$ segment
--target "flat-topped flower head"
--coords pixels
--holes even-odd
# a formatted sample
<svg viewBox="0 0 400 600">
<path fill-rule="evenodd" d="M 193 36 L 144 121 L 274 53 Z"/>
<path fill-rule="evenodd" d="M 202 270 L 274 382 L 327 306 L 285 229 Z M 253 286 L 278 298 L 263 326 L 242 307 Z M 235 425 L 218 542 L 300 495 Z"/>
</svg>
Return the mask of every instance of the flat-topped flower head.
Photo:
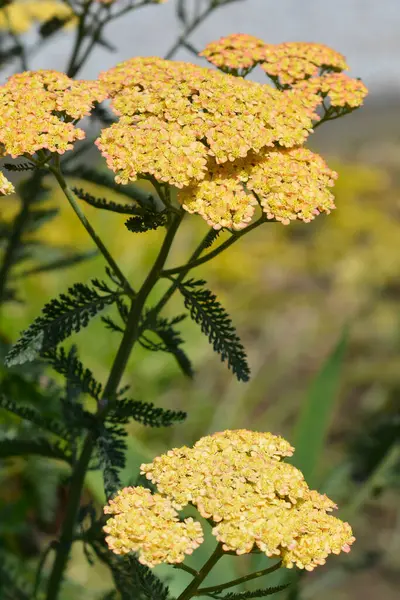
<svg viewBox="0 0 400 600">
<path fill-rule="evenodd" d="M 0 196 L 3 196 L 12 194 L 16 191 L 12 183 L 6 178 L 4 174 L 0 171 Z"/>
<path fill-rule="evenodd" d="M 196 213 L 203 217 L 209 225 L 215 229 L 228 228 L 238 230 L 247 226 L 252 219 L 257 201 L 268 218 L 287 224 L 296 219 L 309 222 L 322 212 L 328 213 L 335 208 L 334 198 L 329 188 L 333 186 L 337 174 L 329 168 L 321 157 L 307 149 L 300 147 L 287 149 L 280 148 L 274 149 L 266 148 L 257 153 L 252 153 L 238 161 L 214 166 L 203 180 L 179 191 L 178 198 L 184 209 L 191 213 Z"/>
<path fill-rule="evenodd" d="M 347 70 L 348 66 L 343 55 L 328 47 L 322 44 L 302 42 L 290 42 L 273 45 L 269 44 L 264 47 L 264 59 L 260 63 L 261 68 L 270 76 L 278 79 L 281 85 L 290 85 L 298 81 L 306 79 L 317 75 L 322 71 L 340 71 Z"/>
<path fill-rule="evenodd" d="M 149 567 L 153 567 L 161 563 L 180 563 L 203 542 L 203 532 L 200 524 L 189 517 L 183 521 L 178 521 L 178 513 L 169 499 L 158 494 L 152 494 L 148 489 L 141 487 L 131 487 L 122 489 L 117 495 L 104 509 L 104 513 L 115 515 L 107 523 L 103 530 L 107 533 L 106 541 L 110 549 L 117 554 L 126 554 L 133 551 L 139 552 L 139 561 Z"/>
<path fill-rule="evenodd" d="M 179 562 L 201 542 L 201 529 L 196 521 L 180 521 L 176 511 L 188 505 L 196 507 L 201 516 L 210 521 L 213 533 L 222 546 L 223 550 L 243 554 L 259 549 L 270 557 L 277 556 L 288 569 L 295 566 L 309 570 L 323 564 L 329 554 L 349 551 L 354 539 L 350 526 L 329 514 L 336 506 L 328 497 L 308 488 L 301 472 L 293 466 L 284 462 L 284 458 L 292 455 L 293 449 L 287 441 L 278 436 L 245 430 L 221 432 L 201 438 L 193 447 L 176 448 L 154 459 L 153 463 L 141 465 L 141 472 L 157 486 L 158 493 L 154 494 L 143 488 L 125 488 L 105 508 L 106 513 L 115 515 L 105 526 L 109 546 L 115 553 L 125 553 L 132 549 L 139 552 L 140 560 L 151 566 L 160 562 Z M 187 526 L 190 531 L 182 533 L 178 525 Z M 179 535 L 185 536 L 186 547 Z"/>
<path fill-rule="evenodd" d="M 348 107 L 353 109 L 361 106 L 368 93 L 368 90 L 361 80 L 352 78 L 344 73 L 331 73 L 300 82 L 293 86 L 292 91 L 303 97 L 310 97 L 318 98 L 321 104 L 323 98 L 329 97 L 331 107 Z"/>
<path fill-rule="evenodd" d="M 263 57 L 263 51 L 266 45 L 261 39 L 251 35 L 239 33 L 220 38 L 219 40 L 209 43 L 199 55 L 207 59 L 212 64 L 222 69 L 237 70 L 246 70 L 250 69 L 258 63 Z"/>
<path fill-rule="evenodd" d="M 11 76 L 5 84 L 0 87 L 0 141 L 4 154 L 10 155 L 14 158 L 25 154 L 32 155 L 43 149 L 61 154 L 73 148 L 74 141 L 85 138 L 83 130 L 76 127 L 74 122 L 89 114 L 95 102 L 100 102 L 107 96 L 101 82 L 81 81 L 74 81 L 62 73 L 50 70 L 24 72 Z"/>
<path fill-rule="evenodd" d="M 119 181 L 126 183 L 140 176 L 149 174 L 178 187 L 187 187 L 204 178 L 206 173 L 206 160 L 209 159 L 207 168 L 246 157 L 248 153 L 279 144 L 286 147 L 302 144 L 311 132 L 313 112 L 299 100 L 297 95 L 288 96 L 264 84 L 249 81 L 216 71 L 187 63 L 168 61 L 153 57 L 138 58 L 122 63 L 100 75 L 100 80 L 110 95 L 113 108 L 121 120 L 102 132 L 97 144 Z M 146 128 L 151 132 L 146 141 L 143 132 Z M 175 169 L 179 170 L 178 177 L 172 176 Z"/>
</svg>

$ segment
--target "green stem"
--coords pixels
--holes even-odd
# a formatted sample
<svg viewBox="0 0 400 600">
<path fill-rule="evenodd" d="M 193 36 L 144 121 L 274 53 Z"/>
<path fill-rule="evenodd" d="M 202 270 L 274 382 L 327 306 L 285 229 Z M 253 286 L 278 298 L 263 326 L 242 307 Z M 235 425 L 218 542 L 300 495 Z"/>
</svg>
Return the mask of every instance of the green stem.
<svg viewBox="0 0 400 600">
<path fill-rule="evenodd" d="M 188 263 L 180 267 L 164 270 L 162 272 L 162 276 L 168 277 L 175 274 L 185 272 L 205 263 L 214 258 L 233 244 L 242 237 L 257 227 L 261 224 L 266 222 L 264 215 L 256 221 L 241 231 L 233 234 L 228 239 L 215 249 L 211 251 L 201 258 L 197 258 L 197 256 L 193 255 Z"/>
<path fill-rule="evenodd" d="M 97 415 L 99 421 L 103 421 L 109 410 L 115 397 L 135 342 L 139 333 L 140 318 L 146 299 L 157 282 L 180 224 L 182 216 L 173 215 L 166 235 L 160 251 L 150 272 L 134 300 L 128 317 L 127 324 L 120 346 L 115 358 L 98 408 Z M 74 530 L 85 478 L 96 441 L 96 433 L 90 431 L 86 437 L 80 457 L 71 479 L 69 500 L 62 528 L 56 555 L 49 581 L 46 600 L 57 600 L 74 537 Z"/>
<path fill-rule="evenodd" d="M 217 593 L 229 588 L 236 586 L 249 581 L 272 573 L 280 568 L 282 564 L 281 561 L 270 567 L 260 571 L 254 572 L 246 576 L 233 580 L 230 582 L 223 584 L 206 588 L 199 588 L 195 595 Z"/>
<path fill-rule="evenodd" d="M 84 227 L 94 242 L 108 264 L 118 278 L 126 293 L 132 298 L 135 296 L 135 293 L 116 262 L 109 252 L 81 209 L 75 195 L 66 182 L 62 174 L 58 163 L 56 163 L 56 167 L 50 166 L 50 169 L 56 178 L 65 196 Z"/>
<path fill-rule="evenodd" d="M 204 250 L 208 241 L 208 234 L 206 234 L 202 241 L 193 253 L 189 260 L 188 264 L 183 267 L 178 276 L 173 282 L 169 289 L 165 293 L 156 306 L 153 310 L 155 315 L 156 315 L 162 310 L 174 293 L 187 274 L 190 270 L 190 266 L 201 254 Z M 162 270 L 160 274 L 161 277 L 165 276 L 166 271 Z"/>
<path fill-rule="evenodd" d="M 148 296 L 159 279 L 162 268 L 166 260 L 174 238 L 182 219 L 182 215 L 173 215 L 171 222 L 158 256 L 151 270 L 132 304 L 123 338 L 111 371 L 109 379 L 104 391 L 104 396 L 105 400 L 109 400 L 115 387 L 115 382 L 119 382 L 127 363 L 131 349 L 138 336 L 139 331 L 140 317 L 145 303 Z"/>
<path fill-rule="evenodd" d="M 95 442 L 95 437 L 93 432 L 89 432 L 85 440 L 83 448 L 78 462 L 74 470 L 71 480 L 69 497 L 61 532 L 57 546 L 56 556 L 48 583 L 47 600 L 57 600 L 65 569 L 67 564 L 72 543 L 75 524 L 81 498 L 81 492 L 83 487 L 86 474 L 91 458 Z"/>
<path fill-rule="evenodd" d="M 190 600 L 194 596 L 195 596 L 201 584 L 218 561 L 222 557 L 224 553 L 221 543 L 220 545 L 219 543 L 213 553 L 197 574 L 192 581 L 177 599 L 178 600 Z"/>
</svg>

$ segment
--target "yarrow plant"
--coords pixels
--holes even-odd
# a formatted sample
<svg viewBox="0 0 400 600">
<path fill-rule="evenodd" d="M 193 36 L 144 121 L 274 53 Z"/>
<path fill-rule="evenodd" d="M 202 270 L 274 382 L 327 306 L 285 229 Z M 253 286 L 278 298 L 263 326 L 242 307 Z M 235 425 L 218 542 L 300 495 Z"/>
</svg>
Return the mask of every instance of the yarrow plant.
<svg viewBox="0 0 400 600">
<path fill-rule="evenodd" d="M 32 215 L 31 190 L 36 203 L 44 194 L 43 180 L 52 176 L 106 262 L 106 278 L 76 284 L 44 306 L 43 312 L 8 351 L 7 366 L 44 363 L 66 378 L 66 390 L 58 388 L 61 410 L 50 418 L 40 417 L 5 396 L 0 406 L 48 431 L 44 438 L 29 440 L 29 452 L 64 461 L 70 470 L 68 501 L 57 541 L 49 549 L 55 556 L 49 573 L 42 573 L 47 553 L 40 562 L 34 592 L 50 600 L 59 598 L 72 545 L 79 538 L 111 569 L 119 597 L 167 600 L 170 592 L 149 569 L 160 563 L 176 564 L 193 575 L 193 580 L 178 598 L 185 600 L 201 594 L 220 599 L 220 591 L 243 582 L 237 580 L 209 588 L 199 587 L 222 554 L 263 553 L 280 561 L 245 580 L 285 567 L 309 570 L 324 564 L 328 555 L 348 552 L 354 540 L 350 526 L 329 514 L 336 505 L 325 496 L 309 489 L 301 472 L 282 460 L 294 451 L 282 437 L 243 430 L 227 431 L 202 438 L 192 447 L 175 448 L 140 469 L 148 484 L 124 488 L 120 479 L 126 451 L 126 425 L 130 419 L 151 427 L 169 426 L 186 418 L 182 411 L 161 409 L 146 401 L 130 398 L 122 381 L 134 345 L 171 354 L 186 377 L 194 374 L 177 325 L 187 316 L 165 317 L 161 313 L 174 293 L 180 291 L 187 312 L 240 382 L 251 376 L 246 353 L 229 315 L 203 281 L 188 277 L 191 270 L 215 257 L 255 228 L 274 222 L 278 228 L 297 220 L 306 223 L 335 208 L 332 188 L 337 176 L 320 156 L 305 146 L 315 127 L 349 113 L 362 104 L 367 91 L 362 82 L 343 73 L 347 68 L 344 56 L 320 44 L 303 43 L 271 45 L 249 35 L 236 34 L 209 44 L 199 55 L 212 63 L 211 67 L 155 57 L 135 57 L 101 73 L 95 82 L 75 78 L 109 21 L 140 5 L 162 2 L 64 2 L 77 26 L 76 41 L 66 73 L 51 70 L 25 71 L 10 76 L 0 88 L 0 156 L 25 161 L 5 165 L 11 171 L 34 171 L 21 190 L 22 206 L 2 262 L 0 296 L 3 303 L 14 298 L 7 281 L 24 233 L 29 231 Z M 81 203 L 127 216 L 126 226 L 133 234 L 164 228 L 166 233 L 154 263 L 140 288 L 129 281 L 85 214 Z M 112 306 L 115 312 L 101 317 L 106 327 L 122 337 L 106 383 L 102 384 L 81 361 L 75 348 L 67 349 L 60 344 Z M 166 267 L 171 248 L 187 213 L 201 216 L 210 229 L 184 264 Z M 182 519 L 178 512 L 189 505 L 211 524 L 218 548 L 198 572 L 182 562 L 204 542 L 203 526 L 192 515 Z M 93 468 L 101 468 L 108 502 L 104 512 L 111 516 L 107 521 L 81 502 L 86 473 Z M 113 176 L 83 167 L 71 167 L 71 159 L 96 145 Z M 72 176 L 119 191 L 126 203 L 93 196 L 89 191 L 69 185 Z M 180 43 L 202 21 L 197 12 L 191 22 L 183 2 L 178 2 L 178 15 L 185 28 Z M 88 139 L 80 122 L 86 116 L 102 124 L 97 139 Z M 270 80 L 259 84 L 245 78 L 259 66 Z M 151 303 L 148 298 L 161 280 L 169 283 L 168 289 Z M 0 173 L 0 194 L 13 194 L 13 183 Z M 202 18 L 230 1 L 209 0 Z M 146 179 L 154 188 L 150 195 L 135 184 Z M 274 591 L 266 588 L 256 596 L 244 593 L 239 598 L 262 597 Z M 90 397 L 97 408 L 89 411 L 84 397 Z M 26 440 L 20 439 L 12 448 L 27 448 Z"/>
<path fill-rule="evenodd" d="M 350 526 L 329 514 L 336 506 L 328 497 L 308 488 L 301 471 L 281 460 L 293 454 L 293 448 L 283 438 L 267 433 L 240 430 L 220 432 L 200 439 L 193 447 L 176 448 L 156 458 L 152 463 L 141 465 L 141 473 L 158 488 L 157 494 L 142 486 L 123 488 L 105 507 L 104 512 L 111 517 L 104 528 L 107 544 L 114 553 L 122 555 L 137 550 L 140 563 L 153 567 L 161 563 L 179 564 L 203 542 L 202 526 L 191 517 L 179 522 L 177 511 L 190 504 L 196 507 L 200 515 L 210 523 L 213 534 L 219 542 L 207 569 L 195 575 L 193 581 L 181 595 L 180 600 L 211 591 L 198 589 L 201 583 L 223 553 L 246 554 L 258 549 L 269 557 L 280 558 L 275 568 L 296 566 L 309 571 L 324 564 L 329 553 L 349 552 L 354 539 Z M 214 587 L 214 593 L 236 585 L 234 581 Z M 253 578 L 267 574 L 261 571 L 253 574 Z"/>
</svg>

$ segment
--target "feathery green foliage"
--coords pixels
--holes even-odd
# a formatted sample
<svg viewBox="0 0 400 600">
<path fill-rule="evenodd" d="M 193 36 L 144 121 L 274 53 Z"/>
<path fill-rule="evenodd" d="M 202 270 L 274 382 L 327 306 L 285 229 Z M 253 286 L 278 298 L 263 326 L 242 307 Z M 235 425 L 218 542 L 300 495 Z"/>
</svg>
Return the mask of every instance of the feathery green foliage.
<svg viewBox="0 0 400 600">
<path fill-rule="evenodd" d="M 167 410 L 159 407 L 155 407 L 153 403 L 149 403 L 123 398 L 119 398 L 112 406 L 107 415 L 107 421 L 113 423 L 126 424 L 131 419 L 144 425 L 152 427 L 168 427 L 175 423 L 182 422 L 186 417 L 186 413 L 182 411 L 177 411 Z"/>
<path fill-rule="evenodd" d="M 163 212 L 159 213 L 147 211 L 143 215 L 139 216 L 134 216 L 127 220 L 125 224 L 129 231 L 137 233 L 141 233 L 156 229 L 162 226 L 165 226 L 167 222 L 167 215 Z"/>
<path fill-rule="evenodd" d="M 284 585 L 276 586 L 252 591 L 238 592 L 240 593 L 231 592 L 222 596 L 220 595 L 213 595 L 211 596 L 219 600 L 246 600 L 256 598 L 263 598 L 277 593 L 282 591 L 288 587 L 288 584 Z"/>
<path fill-rule="evenodd" d="M 120 214 L 130 215 L 134 215 L 141 214 L 142 211 L 143 210 L 133 204 L 119 204 L 113 201 L 108 200 L 105 198 L 98 198 L 80 188 L 74 187 L 72 189 L 76 196 L 91 206 L 100 209 L 109 211 Z"/>
<path fill-rule="evenodd" d="M 160 317 L 155 317 L 151 309 L 150 309 L 143 318 L 141 326 L 142 333 L 139 341 L 143 347 L 151 351 L 161 351 L 171 353 L 175 358 L 183 373 L 188 377 L 192 378 L 194 374 L 191 361 L 181 347 L 184 342 L 180 333 L 173 327 L 187 317 L 184 314 L 171 319 Z M 162 343 L 152 341 L 145 335 L 146 331 L 150 331 L 156 334 Z"/>
<path fill-rule="evenodd" d="M 203 280 L 198 280 L 190 279 L 178 284 L 178 288 L 184 298 L 185 307 L 189 309 L 191 318 L 201 327 L 201 331 L 207 336 L 215 351 L 220 354 L 222 361 L 227 361 L 228 366 L 240 381 L 249 381 L 250 371 L 247 361 L 246 353 L 237 334 L 230 318 L 228 314 L 211 291 L 202 287 L 207 283 Z"/>
<path fill-rule="evenodd" d="M 91 371 L 83 366 L 77 355 L 77 350 L 76 346 L 72 346 L 68 354 L 63 347 L 57 348 L 50 348 L 42 352 L 41 355 L 52 367 L 56 371 L 65 377 L 69 385 L 77 389 L 79 393 L 87 393 L 93 398 L 98 401 L 102 391 L 102 384 L 96 381 Z"/>
<path fill-rule="evenodd" d="M 93 279 L 91 287 L 82 283 L 78 283 L 68 289 L 68 294 L 62 294 L 56 299 L 51 300 L 43 309 L 42 316 L 38 317 L 28 329 L 23 332 L 20 338 L 7 355 L 6 364 L 11 366 L 33 360 L 41 353 L 56 346 L 70 336 L 72 332 L 78 332 L 89 324 L 90 319 L 96 315 L 106 307 L 114 303 L 120 292 L 112 290 L 103 282 Z"/>
</svg>

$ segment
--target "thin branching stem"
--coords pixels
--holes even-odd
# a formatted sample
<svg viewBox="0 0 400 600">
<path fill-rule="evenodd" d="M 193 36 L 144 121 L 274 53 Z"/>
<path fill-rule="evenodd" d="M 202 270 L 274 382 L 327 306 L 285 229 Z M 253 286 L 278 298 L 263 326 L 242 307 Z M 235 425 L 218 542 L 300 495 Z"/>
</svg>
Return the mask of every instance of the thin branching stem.
<svg viewBox="0 0 400 600">
<path fill-rule="evenodd" d="M 138 293 L 132 302 L 125 331 L 115 358 L 101 399 L 98 406 L 97 419 L 102 422 L 115 401 L 116 395 L 134 345 L 140 334 L 140 321 L 146 301 L 153 288 L 159 279 L 161 271 L 166 261 L 175 236 L 182 219 L 183 213 L 179 216 L 172 214 L 164 241 L 152 268 Z M 50 576 L 46 600 L 57 600 L 74 538 L 74 531 L 84 482 L 96 442 L 96 431 L 89 431 L 84 442 L 81 454 L 71 479 L 69 498 L 67 509 L 60 536 L 53 568 Z"/>
<path fill-rule="evenodd" d="M 245 583 L 254 579 L 268 575 L 274 572 L 279 569 L 282 565 L 281 561 L 271 567 L 251 573 L 245 576 L 236 579 L 226 583 L 215 586 L 202 588 L 198 589 L 195 595 L 218 593 L 232 587 Z"/>
<path fill-rule="evenodd" d="M 242 237 L 265 222 L 266 220 L 264 216 L 262 217 L 244 229 L 239 232 L 233 233 L 228 239 L 215 249 L 206 254 L 205 256 L 193 259 L 193 256 L 187 264 L 180 267 L 165 270 L 162 272 L 162 276 L 167 277 L 185 272 L 205 263 L 214 258 L 233 244 Z"/>
<path fill-rule="evenodd" d="M 224 552 L 222 548 L 222 544 L 218 543 L 213 553 L 190 583 L 182 593 L 176 600 L 189 600 L 195 596 L 201 584 L 213 568 L 224 554 Z"/>
<path fill-rule="evenodd" d="M 131 286 L 118 265 L 110 253 L 93 227 L 80 207 L 77 199 L 71 188 L 70 189 L 61 171 L 58 156 L 55 165 L 56 166 L 50 166 L 50 170 L 54 175 L 69 203 L 84 227 L 94 242 L 108 264 L 117 277 L 125 291 L 132 299 L 135 295 L 135 293 Z"/>
</svg>

